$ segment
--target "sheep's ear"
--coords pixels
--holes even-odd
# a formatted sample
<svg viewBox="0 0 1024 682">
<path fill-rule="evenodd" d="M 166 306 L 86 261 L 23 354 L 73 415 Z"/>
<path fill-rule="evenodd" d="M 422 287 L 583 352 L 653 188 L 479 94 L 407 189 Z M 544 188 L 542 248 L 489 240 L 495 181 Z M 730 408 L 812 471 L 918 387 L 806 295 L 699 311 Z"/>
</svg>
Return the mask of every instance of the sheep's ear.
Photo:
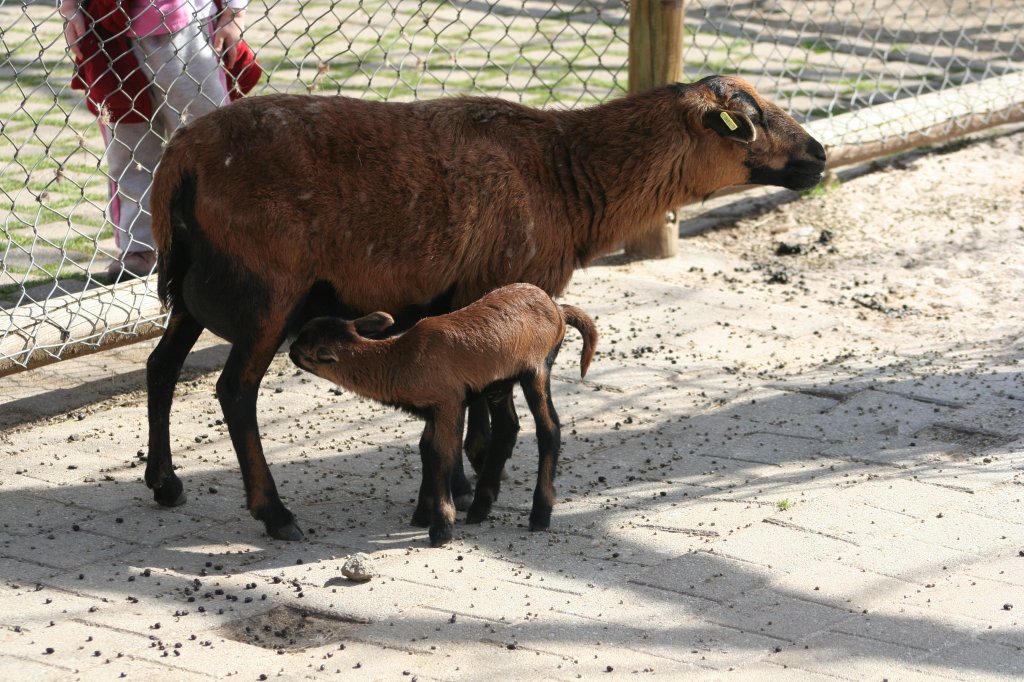
<svg viewBox="0 0 1024 682">
<path fill-rule="evenodd" d="M 706 127 L 711 129 L 720 135 L 748 144 L 756 140 L 756 130 L 748 116 L 740 112 L 714 109 L 705 113 L 703 117 L 703 122 Z"/>
<path fill-rule="evenodd" d="M 382 311 L 378 311 L 352 321 L 353 324 L 360 335 L 366 336 L 380 332 L 386 329 L 394 324 L 394 320 L 391 315 Z"/>
<path fill-rule="evenodd" d="M 326 346 L 320 346 L 316 348 L 315 355 L 317 361 L 326 364 L 338 362 L 338 356 L 334 349 Z"/>
</svg>

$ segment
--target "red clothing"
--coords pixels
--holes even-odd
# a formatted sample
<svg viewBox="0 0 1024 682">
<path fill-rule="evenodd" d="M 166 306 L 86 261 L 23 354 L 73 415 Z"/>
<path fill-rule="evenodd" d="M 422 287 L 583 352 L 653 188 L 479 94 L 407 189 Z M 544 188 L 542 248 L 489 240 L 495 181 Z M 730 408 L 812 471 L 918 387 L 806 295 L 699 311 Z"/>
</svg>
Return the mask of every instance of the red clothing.
<svg viewBox="0 0 1024 682">
<path fill-rule="evenodd" d="M 144 74 L 132 50 L 128 32 L 129 17 L 118 0 L 88 0 L 84 7 L 90 19 L 89 29 L 79 42 L 84 57 L 76 60 L 76 69 L 71 83 L 72 88 L 86 91 L 87 106 L 94 115 L 99 116 L 102 108 L 110 122 L 143 123 L 151 121 L 153 108 L 148 92 L 149 81 Z M 230 99 L 235 100 L 247 93 L 258 83 L 263 73 L 252 50 L 243 40 L 237 45 L 237 57 L 234 66 L 226 71 Z"/>
</svg>

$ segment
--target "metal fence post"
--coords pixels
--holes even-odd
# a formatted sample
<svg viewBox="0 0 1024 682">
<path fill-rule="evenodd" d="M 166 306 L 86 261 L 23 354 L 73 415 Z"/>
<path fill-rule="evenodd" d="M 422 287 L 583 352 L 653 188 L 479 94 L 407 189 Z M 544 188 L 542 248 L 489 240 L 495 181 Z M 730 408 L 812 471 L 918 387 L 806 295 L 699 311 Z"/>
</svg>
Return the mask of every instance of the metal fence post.
<svg viewBox="0 0 1024 682">
<path fill-rule="evenodd" d="M 631 94 L 657 85 L 683 81 L 684 0 L 632 0 L 630 4 L 629 36 L 628 89 Z M 628 255 L 638 258 L 665 258 L 674 256 L 677 252 L 678 228 L 673 214 L 660 223 L 652 225 L 648 232 L 625 246 Z"/>
</svg>

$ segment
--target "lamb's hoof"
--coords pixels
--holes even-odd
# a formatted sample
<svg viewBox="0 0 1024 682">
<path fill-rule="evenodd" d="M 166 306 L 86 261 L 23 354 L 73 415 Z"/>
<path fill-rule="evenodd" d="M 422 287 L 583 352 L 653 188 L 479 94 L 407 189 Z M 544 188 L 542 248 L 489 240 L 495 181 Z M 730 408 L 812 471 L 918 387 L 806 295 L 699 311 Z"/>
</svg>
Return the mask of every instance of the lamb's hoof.
<svg viewBox="0 0 1024 682">
<path fill-rule="evenodd" d="M 273 526 L 269 524 L 265 524 L 267 534 L 275 539 L 285 541 L 298 541 L 303 539 L 304 535 L 293 520 L 283 525 Z"/>
<path fill-rule="evenodd" d="M 429 534 L 431 547 L 438 547 L 449 543 L 452 539 L 452 529 L 451 524 L 445 524 L 438 528 L 433 527 L 430 529 Z"/>
<path fill-rule="evenodd" d="M 454 506 L 459 511 L 465 511 L 470 508 L 473 500 L 473 493 L 463 493 L 454 497 Z"/>
<path fill-rule="evenodd" d="M 167 507 L 174 507 L 183 505 L 188 500 L 183 491 L 183 485 L 176 475 L 165 479 L 161 485 L 153 489 L 153 496 L 155 501 L 162 506 Z"/>
</svg>

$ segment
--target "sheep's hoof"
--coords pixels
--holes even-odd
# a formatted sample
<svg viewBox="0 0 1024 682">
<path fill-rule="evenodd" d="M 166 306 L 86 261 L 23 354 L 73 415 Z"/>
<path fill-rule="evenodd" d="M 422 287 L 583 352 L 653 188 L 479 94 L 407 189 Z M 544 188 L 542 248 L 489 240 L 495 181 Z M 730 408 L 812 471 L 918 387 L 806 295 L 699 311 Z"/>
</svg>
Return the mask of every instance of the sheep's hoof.
<svg viewBox="0 0 1024 682">
<path fill-rule="evenodd" d="M 265 523 L 267 533 L 274 539 L 286 541 L 298 541 L 303 539 L 304 535 L 297 525 L 292 521 L 282 525 L 274 526 Z"/>
<path fill-rule="evenodd" d="M 474 498 L 472 492 L 467 492 L 454 496 L 454 505 L 457 510 L 461 511 L 465 511 L 469 509 Z"/>
<path fill-rule="evenodd" d="M 531 512 L 529 528 L 530 531 L 543 531 L 548 529 L 550 525 L 552 511 L 550 508 L 545 510 L 535 510 Z"/>
<path fill-rule="evenodd" d="M 418 506 L 413 515 L 411 521 L 411 525 L 422 528 L 426 528 L 430 526 L 432 517 L 432 514 L 429 508 L 425 508 L 421 506 Z"/>
<path fill-rule="evenodd" d="M 488 518 L 490 510 L 490 505 L 479 505 L 473 504 L 468 510 L 466 516 L 466 524 L 478 524 L 484 521 Z"/>
<path fill-rule="evenodd" d="M 176 476 L 172 476 L 165 479 L 160 486 L 153 489 L 153 496 L 155 501 L 162 506 L 167 507 L 174 507 L 182 505 L 187 501 L 187 497 L 183 492 L 183 485 L 180 480 Z"/>
<path fill-rule="evenodd" d="M 452 540 L 452 526 L 448 522 L 439 527 L 431 527 L 429 534 L 431 547 L 438 547 L 448 543 Z"/>
<path fill-rule="evenodd" d="M 487 519 L 491 510 L 493 503 L 497 496 L 494 492 L 488 490 L 480 489 L 474 499 L 467 512 L 466 518 L 466 522 L 470 524 L 477 524 L 482 522 Z"/>
<path fill-rule="evenodd" d="M 303 539 L 304 535 L 295 522 L 295 516 L 278 501 L 277 506 L 264 508 L 259 510 L 250 509 L 250 514 L 258 520 L 264 521 L 266 533 L 272 538 L 285 541 L 297 541 Z"/>
</svg>

